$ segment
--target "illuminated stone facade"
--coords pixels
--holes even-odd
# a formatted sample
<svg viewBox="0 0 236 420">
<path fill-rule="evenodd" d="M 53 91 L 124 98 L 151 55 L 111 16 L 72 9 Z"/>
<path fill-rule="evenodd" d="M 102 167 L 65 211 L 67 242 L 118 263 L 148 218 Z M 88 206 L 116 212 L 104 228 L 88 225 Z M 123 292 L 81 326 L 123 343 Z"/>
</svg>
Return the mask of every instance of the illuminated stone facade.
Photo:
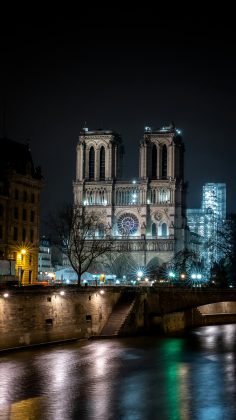
<svg viewBox="0 0 236 420">
<path fill-rule="evenodd" d="M 39 170 L 35 170 L 28 144 L 23 144 L 4 138 L 0 140 L 0 149 L 1 153 L 0 158 L 0 258 L 3 260 L 11 260 L 15 261 L 16 267 L 15 271 L 21 283 L 28 284 L 36 280 L 38 275 L 38 257 L 39 235 L 39 216 L 40 194 L 43 184 L 42 177 Z"/>
<path fill-rule="evenodd" d="M 122 179 L 122 165 L 123 147 L 121 137 L 113 131 L 105 130 L 90 130 L 86 127 L 80 134 L 77 149 L 76 180 L 73 185 L 75 203 L 97 212 L 101 217 L 102 223 L 111 226 L 113 236 L 117 238 L 117 246 L 120 252 L 128 252 L 138 266 L 146 267 L 155 260 L 158 266 L 171 259 L 175 252 L 183 249 L 185 238 L 184 193 L 184 175 L 183 170 L 184 146 L 179 131 L 172 125 L 156 130 L 146 126 L 139 148 L 139 178 L 130 181 Z"/>
</svg>

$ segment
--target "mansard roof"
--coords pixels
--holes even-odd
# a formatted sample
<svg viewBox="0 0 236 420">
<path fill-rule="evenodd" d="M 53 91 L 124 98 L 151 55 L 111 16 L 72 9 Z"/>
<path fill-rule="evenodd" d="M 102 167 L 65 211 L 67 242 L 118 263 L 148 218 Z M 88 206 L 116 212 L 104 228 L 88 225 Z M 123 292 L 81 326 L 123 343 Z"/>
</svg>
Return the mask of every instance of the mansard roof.
<svg viewBox="0 0 236 420">
<path fill-rule="evenodd" d="M 0 176 L 3 176 L 6 172 L 13 171 L 20 175 L 29 175 L 33 178 L 38 179 L 42 179 L 41 171 L 40 168 L 35 168 L 34 166 L 29 144 L 25 143 L 25 144 L 17 142 L 6 137 L 0 139 Z"/>
</svg>

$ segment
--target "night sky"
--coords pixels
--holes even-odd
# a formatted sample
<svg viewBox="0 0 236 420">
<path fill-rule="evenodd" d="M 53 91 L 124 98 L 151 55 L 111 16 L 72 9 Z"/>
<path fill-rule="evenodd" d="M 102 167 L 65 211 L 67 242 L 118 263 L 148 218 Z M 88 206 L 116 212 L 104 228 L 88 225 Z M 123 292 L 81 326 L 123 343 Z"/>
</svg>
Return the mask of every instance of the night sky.
<svg viewBox="0 0 236 420">
<path fill-rule="evenodd" d="M 138 177 L 138 147 L 145 125 L 157 128 L 174 121 L 176 127 L 182 129 L 185 146 L 185 178 L 188 183 L 187 206 L 200 208 L 202 187 L 205 182 L 227 182 L 227 212 L 236 211 L 236 198 L 234 187 L 236 176 L 236 141 L 235 137 L 236 100 L 236 55 L 233 11 L 185 10 L 183 14 L 175 12 L 171 7 L 165 11 L 136 7 L 129 11 L 120 7 L 106 8 L 90 7 L 76 12 L 66 13 L 58 11 L 49 16 L 32 12 L 31 18 L 26 17 L 22 11 L 20 15 L 2 17 L 1 34 L 1 137 L 4 133 L 11 139 L 23 142 L 29 138 L 35 166 L 41 165 L 45 181 L 45 186 L 41 197 L 43 218 L 60 203 L 72 201 L 72 182 L 75 178 L 76 148 L 78 136 L 82 127 L 112 129 L 122 134 L 125 150 L 124 175 L 128 178 Z"/>
</svg>

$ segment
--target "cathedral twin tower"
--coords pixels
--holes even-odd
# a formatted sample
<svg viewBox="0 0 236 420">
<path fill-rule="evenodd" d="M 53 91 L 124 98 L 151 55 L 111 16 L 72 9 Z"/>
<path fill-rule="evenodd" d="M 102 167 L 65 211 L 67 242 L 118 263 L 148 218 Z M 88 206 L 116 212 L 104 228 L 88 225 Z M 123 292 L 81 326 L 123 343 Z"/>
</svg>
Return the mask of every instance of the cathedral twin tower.
<svg viewBox="0 0 236 420">
<path fill-rule="evenodd" d="M 102 224 L 111 226 L 113 235 L 123 243 L 124 237 L 128 238 L 129 248 L 138 264 L 147 265 L 153 258 L 157 259 L 159 264 L 170 260 L 174 253 L 184 248 L 185 217 L 183 213 L 184 205 L 184 175 L 183 171 L 184 165 L 184 147 L 180 133 L 173 124 L 159 129 L 145 128 L 143 138 L 140 143 L 139 154 L 139 179 L 131 181 L 123 180 L 122 175 L 123 146 L 121 137 L 112 130 L 91 130 L 84 128 L 80 134 L 77 148 L 76 179 L 73 185 L 74 191 L 74 204 L 85 206 L 99 214 Z"/>
</svg>

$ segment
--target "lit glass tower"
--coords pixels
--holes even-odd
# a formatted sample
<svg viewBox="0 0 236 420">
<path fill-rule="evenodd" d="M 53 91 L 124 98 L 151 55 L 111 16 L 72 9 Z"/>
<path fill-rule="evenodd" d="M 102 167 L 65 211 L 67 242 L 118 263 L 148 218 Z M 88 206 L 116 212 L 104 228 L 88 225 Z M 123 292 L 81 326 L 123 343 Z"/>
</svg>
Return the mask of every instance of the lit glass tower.
<svg viewBox="0 0 236 420">
<path fill-rule="evenodd" d="M 202 210 L 206 211 L 210 209 L 211 209 L 214 214 L 216 220 L 225 220 L 226 216 L 226 184 L 224 183 L 208 183 L 203 186 L 203 189 Z"/>
<path fill-rule="evenodd" d="M 222 256 L 217 245 L 216 245 L 219 239 L 218 234 L 219 229 L 222 225 L 226 218 L 226 184 L 222 183 L 208 183 L 203 186 L 203 190 L 202 209 L 205 214 L 204 233 L 204 237 L 208 244 L 211 243 L 210 247 L 206 249 L 205 253 L 205 257 L 207 262 L 207 267 L 211 266 L 214 261 L 219 261 L 222 257 Z"/>
<path fill-rule="evenodd" d="M 226 183 L 207 183 L 203 186 L 202 205 L 201 209 L 187 209 L 187 223 L 190 231 L 201 236 L 203 239 L 203 252 L 206 268 L 210 269 L 213 263 L 219 261 L 222 257 L 221 253 L 216 245 L 218 240 L 218 232 L 226 218 Z"/>
</svg>

